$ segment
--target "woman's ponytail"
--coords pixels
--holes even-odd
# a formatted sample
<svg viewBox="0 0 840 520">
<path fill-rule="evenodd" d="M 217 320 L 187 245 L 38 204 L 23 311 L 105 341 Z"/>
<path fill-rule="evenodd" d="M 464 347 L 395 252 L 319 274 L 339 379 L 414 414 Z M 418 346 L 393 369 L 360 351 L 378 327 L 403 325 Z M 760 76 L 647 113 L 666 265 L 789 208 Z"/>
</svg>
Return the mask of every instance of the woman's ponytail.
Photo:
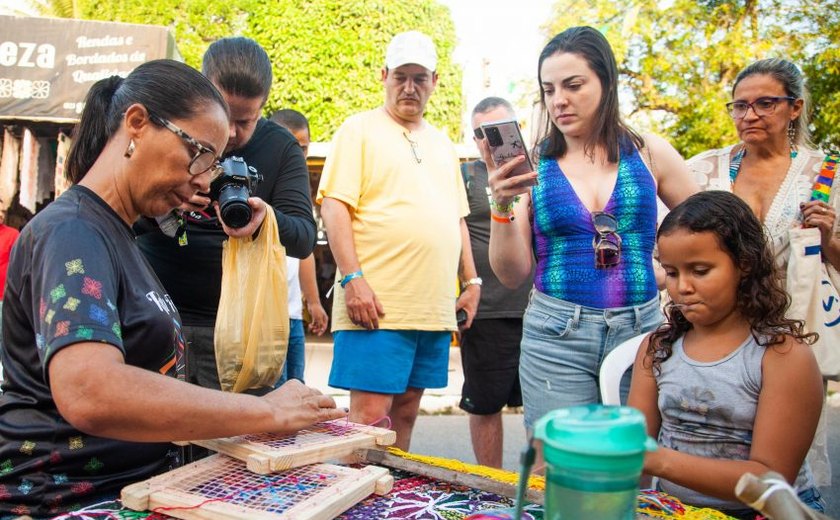
<svg viewBox="0 0 840 520">
<path fill-rule="evenodd" d="M 222 96 L 209 80 L 196 70 L 183 63 L 167 59 L 158 59 L 141 64 L 124 79 L 118 76 L 112 76 L 94 83 L 86 97 L 86 103 L 79 123 L 74 132 L 74 138 L 66 165 L 66 174 L 69 181 L 74 184 L 80 182 L 91 168 L 105 148 L 108 142 L 120 129 L 126 111 L 134 102 L 143 105 L 149 113 L 165 119 L 174 120 L 191 118 L 208 103 L 216 104 L 228 112 L 227 104 Z"/>
<path fill-rule="evenodd" d="M 85 104 L 80 121 L 74 130 L 72 146 L 68 155 L 66 169 L 66 175 L 69 181 L 75 184 L 82 180 L 87 172 L 92 166 L 103 149 L 106 143 L 118 125 L 120 114 L 111 113 L 112 101 L 124 80 L 119 76 L 112 76 L 98 81 L 92 86 L 85 99 Z"/>
</svg>

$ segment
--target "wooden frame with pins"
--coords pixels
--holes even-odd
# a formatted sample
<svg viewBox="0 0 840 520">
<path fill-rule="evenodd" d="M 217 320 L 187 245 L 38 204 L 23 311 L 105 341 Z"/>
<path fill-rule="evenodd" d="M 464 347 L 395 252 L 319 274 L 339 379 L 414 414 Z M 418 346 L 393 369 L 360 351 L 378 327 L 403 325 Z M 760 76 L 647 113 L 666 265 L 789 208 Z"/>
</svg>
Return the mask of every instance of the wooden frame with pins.
<svg viewBox="0 0 840 520">
<path fill-rule="evenodd" d="M 121 498 L 123 505 L 138 512 L 148 510 L 187 520 L 329 520 L 342 513 L 373 493 L 381 495 L 387 494 L 393 486 L 393 478 L 385 468 L 368 466 L 358 469 L 328 464 L 314 464 L 271 475 L 258 475 L 247 470 L 243 462 L 223 455 L 213 455 L 199 461 L 152 478 L 123 488 Z"/>
<path fill-rule="evenodd" d="M 389 446 L 396 441 L 396 433 L 390 430 L 348 422 L 345 418 L 316 424 L 291 435 L 263 434 L 244 435 L 222 439 L 190 441 L 192 443 L 246 462 L 248 470 L 256 473 L 266 474 L 351 455 L 355 450 L 380 446 Z"/>
</svg>

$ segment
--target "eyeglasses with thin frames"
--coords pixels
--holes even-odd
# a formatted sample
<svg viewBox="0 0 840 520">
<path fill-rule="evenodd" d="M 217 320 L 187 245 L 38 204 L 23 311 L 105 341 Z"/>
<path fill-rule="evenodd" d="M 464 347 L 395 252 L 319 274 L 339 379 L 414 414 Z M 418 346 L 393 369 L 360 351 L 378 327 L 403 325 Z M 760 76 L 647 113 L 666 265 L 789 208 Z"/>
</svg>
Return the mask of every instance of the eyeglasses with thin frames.
<svg viewBox="0 0 840 520">
<path fill-rule="evenodd" d="M 783 101 L 794 102 L 796 98 L 788 96 L 768 96 L 759 98 L 751 103 L 744 101 L 733 101 L 726 104 L 727 111 L 733 119 L 741 119 L 745 117 L 751 107 L 757 117 L 761 117 L 773 114 L 778 103 Z"/>
<path fill-rule="evenodd" d="M 407 132 L 403 132 L 403 135 L 410 145 L 411 150 L 414 158 L 418 164 L 422 164 L 422 159 L 419 153 L 419 147 L 418 143 L 410 138 Z"/>
<path fill-rule="evenodd" d="M 188 172 L 193 176 L 199 175 L 209 171 L 211 182 L 220 176 L 223 171 L 223 169 L 215 152 L 200 143 L 184 131 L 167 119 L 151 114 L 150 119 L 155 123 L 166 128 L 179 136 L 186 145 L 195 148 L 196 152 L 191 159 L 188 166 Z"/>
<path fill-rule="evenodd" d="M 593 247 L 595 255 L 595 267 L 599 269 L 613 267 L 619 264 L 621 257 L 621 238 L 617 232 L 617 221 L 616 217 L 609 213 L 601 211 L 594 211 L 591 215 L 596 234 L 593 240 Z"/>
</svg>

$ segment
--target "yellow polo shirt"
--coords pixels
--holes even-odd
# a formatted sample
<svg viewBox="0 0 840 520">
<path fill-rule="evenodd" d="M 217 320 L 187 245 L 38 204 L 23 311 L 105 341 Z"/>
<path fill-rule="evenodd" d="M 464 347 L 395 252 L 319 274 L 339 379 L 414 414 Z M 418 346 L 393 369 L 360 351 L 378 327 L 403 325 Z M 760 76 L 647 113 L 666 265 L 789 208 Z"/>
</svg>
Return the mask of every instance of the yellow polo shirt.
<svg viewBox="0 0 840 520">
<path fill-rule="evenodd" d="M 422 130 L 410 132 L 393 120 L 382 108 L 349 117 L 337 132 L 320 181 L 316 203 L 327 197 L 342 201 L 350 207 L 355 247 L 364 276 L 384 307 L 385 317 L 379 321 L 380 329 L 441 331 L 456 329 L 455 312 L 458 267 L 461 249 L 460 218 L 470 213 L 454 146 L 445 134 L 427 123 Z M 360 330 L 348 319 L 343 290 L 336 284 L 332 318 L 332 330 Z M 337 281 L 347 273 L 337 273 Z"/>
</svg>

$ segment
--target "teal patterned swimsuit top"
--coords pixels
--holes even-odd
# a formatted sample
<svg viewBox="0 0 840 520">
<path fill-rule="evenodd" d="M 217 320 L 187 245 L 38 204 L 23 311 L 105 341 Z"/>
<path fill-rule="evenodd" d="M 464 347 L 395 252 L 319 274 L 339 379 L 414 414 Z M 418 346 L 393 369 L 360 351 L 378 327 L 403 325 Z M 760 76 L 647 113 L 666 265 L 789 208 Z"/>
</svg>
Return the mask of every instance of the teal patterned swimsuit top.
<svg viewBox="0 0 840 520">
<path fill-rule="evenodd" d="M 655 180 L 635 148 L 627 142 L 621 149 L 616 185 L 606 206 L 603 210 L 615 216 L 618 223 L 618 233 L 622 239 L 620 263 L 613 267 L 596 269 L 593 242 L 596 233 L 589 210 L 582 203 L 554 157 L 541 156 L 538 167 L 539 184 L 532 188 L 533 214 L 532 241 L 537 263 L 535 282 L 536 289 L 552 297 L 588 307 L 603 309 L 639 305 L 653 299 L 657 294 L 652 258 L 657 220 L 657 196 Z"/>
</svg>

